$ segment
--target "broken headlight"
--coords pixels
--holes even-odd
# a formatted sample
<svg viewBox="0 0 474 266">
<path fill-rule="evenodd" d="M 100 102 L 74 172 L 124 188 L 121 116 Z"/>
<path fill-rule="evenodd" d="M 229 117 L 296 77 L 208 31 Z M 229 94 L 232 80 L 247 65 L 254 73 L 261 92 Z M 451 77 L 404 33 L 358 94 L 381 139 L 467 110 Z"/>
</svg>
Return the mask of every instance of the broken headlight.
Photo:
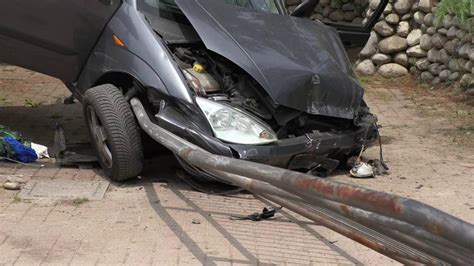
<svg viewBox="0 0 474 266">
<path fill-rule="evenodd" d="M 245 112 L 227 105 L 222 104 L 200 97 L 196 97 L 196 102 L 207 118 L 216 137 L 227 142 L 242 144 L 265 144 L 277 141 L 276 133 L 268 126 L 257 118 Z"/>
</svg>

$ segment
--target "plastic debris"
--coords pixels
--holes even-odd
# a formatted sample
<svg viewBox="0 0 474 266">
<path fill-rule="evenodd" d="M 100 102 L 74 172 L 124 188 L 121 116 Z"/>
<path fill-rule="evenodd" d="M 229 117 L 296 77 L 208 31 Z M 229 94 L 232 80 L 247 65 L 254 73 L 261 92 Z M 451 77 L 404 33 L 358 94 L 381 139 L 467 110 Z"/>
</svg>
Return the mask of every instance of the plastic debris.
<svg viewBox="0 0 474 266">
<path fill-rule="evenodd" d="M 375 177 L 374 168 L 371 164 L 363 162 L 359 162 L 361 163 L 356 164 L 350 171 L 351 176 L 358 178 L 362 178 Z"/>
<path fill-rule="evenodd" d="M 38 158 L 38 159 L 45 158 L 50 158 L 49 154 L 48 153 L 48 148 L 46 146 L 39 144 L 31 142 L 31 147 L 35 152 Z"/>
</svg>

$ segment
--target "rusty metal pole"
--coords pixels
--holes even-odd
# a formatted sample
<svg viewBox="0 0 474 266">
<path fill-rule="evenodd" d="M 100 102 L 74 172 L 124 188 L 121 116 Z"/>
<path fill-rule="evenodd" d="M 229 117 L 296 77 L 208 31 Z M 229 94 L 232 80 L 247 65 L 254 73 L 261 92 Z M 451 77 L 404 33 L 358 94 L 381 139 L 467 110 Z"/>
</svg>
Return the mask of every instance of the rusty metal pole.
<svg viewBox="0 0 474 266">
<path fill-rule="evenodd" d="M 429 206 L 413 200 L 367 189 L 337 182 L 319 179 L 303 174 L 279 168 L 212 154 L 158 126 L 152 123 L 139 100 L 134 97 L 131 101 L 132 107 L 142 128 L 154 139 L 195 166 L 205 169 L 249 177 L 266 182 L 287 192 L 291 192 L 298 197 L 311 202 L 320 200 L 323 198 L 346 205 L 402 221 L 425 230 L 435 235 L 459 245 L 474 252 L 474 226 L 457 218 Z"/>
</svg>

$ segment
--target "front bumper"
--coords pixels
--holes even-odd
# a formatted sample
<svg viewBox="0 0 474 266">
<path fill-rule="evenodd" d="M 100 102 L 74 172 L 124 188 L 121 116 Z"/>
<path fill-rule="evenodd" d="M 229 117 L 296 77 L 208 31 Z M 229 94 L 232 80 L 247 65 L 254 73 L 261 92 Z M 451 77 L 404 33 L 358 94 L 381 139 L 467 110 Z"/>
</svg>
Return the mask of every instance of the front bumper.
<svg viewBox="0 0 474 266">
<path fill-rule="evenodd" d="M 226 143 L 212 136 L 212 132 L 205 132 L 191 119 L 182 112 L 171 106 L 165 106 L 155 117 L 156 123 L 160 126 L 212 153 L 220 155 L 242 159 L 294 170 L 310 170 L 322 164 L 327 160 L 331 160 L 331 163 L 338 165 L 340 161 L 358 153 L 362 147 L 376 140 L 376 129 L 375 125 L 368 125 L 342 131 L 320 132 L 316 131 L 312 133 L 297 137 L 280 140 L 274 143 L 263 145 L 246 145 Z"/>
</svg>

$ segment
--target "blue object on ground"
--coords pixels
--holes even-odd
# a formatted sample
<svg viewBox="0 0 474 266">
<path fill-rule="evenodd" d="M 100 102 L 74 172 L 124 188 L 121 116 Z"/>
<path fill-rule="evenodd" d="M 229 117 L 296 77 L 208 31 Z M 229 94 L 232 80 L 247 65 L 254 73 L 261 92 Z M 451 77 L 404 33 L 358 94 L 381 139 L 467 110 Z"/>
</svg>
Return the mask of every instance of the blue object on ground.
<svg viewBox="0 0 474 266">
<path fill-rule="evenodd" d="M 31 148 L 24 145 L 20 142 L 18 141 L 14 138 L 10 136 L 6 136 L 5 138 L 4 136 L 4 140 L 10 147 L 14 152 L 17 160 L 25 163 L 29 163 L 35 161 L 37 158 L 36 152 Z"/>
</svg>

